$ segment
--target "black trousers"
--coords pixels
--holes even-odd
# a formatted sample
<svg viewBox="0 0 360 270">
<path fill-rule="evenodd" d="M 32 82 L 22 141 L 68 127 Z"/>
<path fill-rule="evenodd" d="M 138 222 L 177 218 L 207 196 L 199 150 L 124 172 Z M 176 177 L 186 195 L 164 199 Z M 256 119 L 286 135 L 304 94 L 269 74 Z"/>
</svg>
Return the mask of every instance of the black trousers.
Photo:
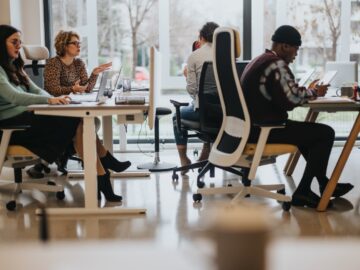
<svg viewBox="0 0 360 270">
<path fill-rule="evenodd" d="M 63 154 L 72 142 L 76 132 L 76 130 L 81 120 L 80 118 L 65 117 L 38 115 L 34 114 L 26 111 L 26 112 L 6 120 L 2 120 L 0 123 L 3 125 L 31 125 L 28 129 L 21 131 L 15 131 L 11 137 L 10 144 L 15 145 L 20 145 L 25 147 L 44 160 L 50 163 L 54 162 L 57 158 Z"/>
<path fill-rule="evenodd" d="M 300 182 L 298 189 L 305 191 L 309 190 L 314 177 L 317 177 L 320 183 L 326 179 L 326 172 L 330 154 L 334 143 L 335 133 L 331 127 L 327 125 L 318 123 L 302 122 L 287 120 L 285 128 L 271 130 L 267 143 L 279 143 L 296 145 L 306 161 L 306 165 L 303 176 Z M 256 143 L 261 130 L 255 126 L 251 131 L 249 141 L 249 142 Z"/>
</svg>

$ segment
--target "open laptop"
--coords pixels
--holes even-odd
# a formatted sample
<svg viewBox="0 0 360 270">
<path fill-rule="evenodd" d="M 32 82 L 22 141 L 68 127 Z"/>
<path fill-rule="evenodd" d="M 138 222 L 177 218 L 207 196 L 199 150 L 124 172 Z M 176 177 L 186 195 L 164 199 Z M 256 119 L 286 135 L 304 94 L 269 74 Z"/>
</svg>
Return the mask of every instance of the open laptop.
<svg viewBox="0 0 360 270">
<path fill-rule="evenodd" d="M 94 92 L 81 94 L 74 94 L 72 93 L 69 95 L 71 99 L 72 103 L 91 102 L 98 102 L 102 100 L 104 96 L 104 94 L 106 87 L 108 76 L 109 73 L 104 71 L 102 75 L 98 92 Z"/>
</svg>

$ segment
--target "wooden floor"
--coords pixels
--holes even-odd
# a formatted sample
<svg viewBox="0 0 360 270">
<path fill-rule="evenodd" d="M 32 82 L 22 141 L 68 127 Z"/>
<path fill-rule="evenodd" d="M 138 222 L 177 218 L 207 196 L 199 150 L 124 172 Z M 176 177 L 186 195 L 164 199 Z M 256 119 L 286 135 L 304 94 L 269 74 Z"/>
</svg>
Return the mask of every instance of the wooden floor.
<svg viewBox="0 0 360 270">
<path fill-rule="evenodd" d="M 123 241 L 145 240 L 163 247 L 169 247 L 176 248 L 193 243 L 197 230 L 198 224 L 202 222 L 202 216 L 215 202 L 230 202 L 231 196 L 221 196 L 205 197 L 201 204 L 193 204 L 192 195 L 196 188 L 196 172 L 189 172 L 187 176 L 181 177 L 177 183 L 172 181 L 170 172 L 152 173 L 150 178 L 124 179 L 114 179 L 115 192 L 125 197 L 122 205 L 104 203 L 104 197 L 101 202 L 101 207 L 139 207 L 148 209 L 145 215 L 93 217 L 70 216 L 65 218 L 49 218 L 49 232 L 51 241 L 81 239 L 114 239 Z M 360 195 L 359 177 L 360 173 L 360 150 L 355 147 L 341 177 L 343 182 L 352 182 L 356 187 L 343 198 L 334 200 L 334 208 L 324 213 L 319 213 L 312 209 L 300 208 L 293 207 L 289 213 L 283 212 L 278 203 L 268 200 L 261 200 L 253 198 L 247 199 L 256 204 L 264 204 L 275 219 L 276 225 L 273 230 L 274 237 L 304 237 L 313 236 L 323 238 L 334 236 L 342 238 L 354 237 L 360 236 L 360 211 L 359 207 Z M 17 212 L 8 212 L 4 205 L 8 197 L 0 194 L 0 242 L 38 241 L 39 218 L 34 214 L 38 204 L 29 193 L 23 192 L 18 201 Z M 280 157 L 276 165 L 270 165 L 264 166 L 258 171 L 256 183 L 285 183 L 287 194 L 291 194 L 299 181 L 304 165 L 303 159 L 292 177 L 284 177 L 282 170 L 287 157 Z M 51 176 L 47 179 L 52 179 L 64 184 L 66 191 L 66 197 L 64 201 L 57 201 L 54 195 L 48 195 L 48 206 L 74 207 L 83 205 L 83 193 L 84 181 Z M 217 170 L 215 178 L 205 178 L 208 187 L 212 182 L 217 186 L 225 185 L 238 182 L 237 178 L 230 174 Z M 137 164 L 153 159 L 140 153 L 134 153 L 120 156 L 129 159 L 133 162 L 131 169 L 135 170 Z M 161 153 L 162 158 L 168 162 L 178 163 L 178 158 L 175 150 L 166 150 Z M 328 169 L 331 171 L 342 148 L 334 148 Z M 0 179 L 11 180 L 12 172 L 6 168 Z M 318 187 L 315 180 L 312 189 L 318 193 Z M 77 165 L 71 164 L 72 168 Z"/>
</svg>

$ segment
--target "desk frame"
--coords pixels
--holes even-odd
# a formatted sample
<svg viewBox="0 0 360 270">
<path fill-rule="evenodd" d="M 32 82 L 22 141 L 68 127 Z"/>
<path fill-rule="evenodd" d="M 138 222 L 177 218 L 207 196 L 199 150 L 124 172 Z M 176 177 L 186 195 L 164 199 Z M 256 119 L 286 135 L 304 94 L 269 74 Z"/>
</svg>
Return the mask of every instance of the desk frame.
<svg viewBox="0 0 360 270">
<path fill-rule="evenodd" d="M 138 214 L 145 213 L 147 209 L 139 208 L 98 208 L 97 193 L 96 148 L 96 142 L 95 123 L 94 118 L 97 116 L 107 117 L 111 119 L 111 115 L 123 115 L 142 114 L 149 109 L 149 105 L 113 105 L 113 100 L 108 100 L 105 104 L 99 105 L 86 104 L 74 105 L 35 105 L 29 106 L 29 110 L 32 110 L 36 114 L 56 116 L 78 117 L 83 119 L 83 138 L 85 193 L 85 208 L 53 208 L 47 209 L 47 213 L 51 215 L 65 215 L 112 214 Z M 106 135 L 105 145 L 109 145 L 107 140 L 111 137 Z M 40 213 L 37 209 L 36 214 Z"/>
<path fill-rule="evenodd" d="M 328 204 L 333 193 L 336 187 L 338 181 L 344 168 L 360 131 L 360 103 L 312 103 L 305 106 L 310 108 L 306 117 L 305 121 L 311 122 L 315 122 L 319 112 L 357 111 L 358 114 L 354 123 L 341 153 L 327 185 L 322 196 L 316 211 L 326 211 Z M 296 153 L 291 155 L 288 160 L 285 166 L 284 170 L 287 176 L 291 176 L 295 168 L 297 163 L 300 156 L 300 152 L 298 150 Z"/>
</svg>

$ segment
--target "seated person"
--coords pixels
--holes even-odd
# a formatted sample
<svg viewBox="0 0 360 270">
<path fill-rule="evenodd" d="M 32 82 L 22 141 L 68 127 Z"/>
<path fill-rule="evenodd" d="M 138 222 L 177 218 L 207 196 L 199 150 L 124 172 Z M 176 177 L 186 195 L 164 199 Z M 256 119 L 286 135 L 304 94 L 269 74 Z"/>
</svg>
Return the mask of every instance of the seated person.
<svg viewBox="0 0 360 270">
<path fill-rule="evenodd" d="M 55 47 L 57 56 L 49 59 L 46 64 L 44 72 L 44 89 L 54 96 L 65 95 L 72 93 L 77 93 L 90 92 L 94 87 L 99 74 L 104 71 L 109 69 L 112 65 L 112 63 L 107 63 L 94 68 L 89 78 L 88 76 L 85 64 L 80 58 L 76 58 L 80 55 L 81 44 L 79 35 L 72 31 L 60 31 L 55 38 Z"/>
<path fill-rule="evenodd" d="M 180 118 L 192 121 L 199 121 L 198 104 L 198 98 L 197 98 L 199 82 L 202 66 L 205 61 L 212 61 L 212 43 L 213 33 L 218 26 L 219 25 L 213 22 L 207 22 L 200 31 L 198 45 L 193 44 L 193 48 L 199 45 L 199 48 L 192 53 L 188 59 L 187 65 L 184 70 L 184 74 L 187 84 L 186 89 L 192 99 L 192 104 L 186 107 L 182 107 L 180 111 Z M 179 133 L 176 122 L 176 118 L 174 115 L 173 120 L 173 124 L 176 144 L 180 159 L 181 166 L 192 164 L 190 160 L 187 156 L 187 133 L 185 130 L 183 134 Z M 207 159 L 210 151 L 210 145 L 204 142 L 199 161 Z M 184 174 L 188 171 L 183 171 L 180 173 Z"/>
<path fill-rule="evenodd" d="M 45 66 L 44 75 L 44 87 L 46 91 L 55 96 L 66 95 L 72 93 L 79 93 L 90 92 L 94 87 L 99 74 L 111 67 L 112 63 L 107 63 L 94 68 L 90 76 L 88 76 L 84 62 L 79 58 L 81 46 L 80 37 L 78 34 L 72 31 L 60 31 L 55 38 L 56 56 L 48 60 Z M 28 174 L 35 177 L 42 174 L 43 165 L 39 164 L 28 170 Z M 118 165 L 121 166 L 114 169 L 118 172 L 124 171 L 131 166 L 131 161 L 119 162 Z M 60 162 L 56 162 L 61 166 L 65 165 L 68 157 L 62 157 Z M 107 152 L 104 157 L 106 159 L 113 159 L 111 153 Z M 97 130 L 100 126 L 100 120 L 96 117 L 95 120 Z M 68 150 L 65 154 L 69 152 Z"/>
<path fill-rule="evenodd" d="M 8 25 L 0 25 L 0 124 L 5 125 L 31 125 L 28 129 L 14 133 L 11 138 L 10 144 L 20 145 L 25 147 L 45 161 L 51 163 L 62 154 L 69 145 L 73 143 L 78 154 L 82 157 L 83 151 L 82 144 L 83 136 L 81 119 L 73 117 L 64 117 L 37 115 L 27 110 L 27 106 L 34 104 L 68 104 L 71 100 L 66 96 L 54 97 L 45 91 L 36 86 L 28 77 L 23 68 L 24 62 L 20 54 L 22 44 L 20 31 L 13 27 Z M 107 150 L 97 141 L 97 161 L 98 199 L 102 191 L 107 201 L 121 201 L 122 197 L 114 194 L 110 181 L 110 175 L 108 169 L 117 170 L 123 166 L 113 157 L 107 155 Z"/>
<path fill-rule="evenodd" d="M 241 83 L 248 106 L 250 116 L 252 123 L 285 123 L 285 128 L 273 129 L 270 133 L 267 143 L 293 144 L 297 146 L 306 161 L 306 167 L 299 184 L 292 197 L 292 204 L 296 206 L 304 206 L 316 208 L 321 198 L 311 190 L 311 184 L 315 176 L 318 180 L 321 194 L 322 194 L 329 180 L 326 175 L 327 166 L 334 140 L 335 133 L 331 127 L 320 123 L 300 122 L 288 119 L 288 111 L 316 97 L 325 95 L 328 85 L 316 85 L 311 89 L 300 87 L 295 83 L 294 76 L 288 65 L 294 61 L 302 41 L 300 33 L 293 26 L 283 25 L 276 30 L 272 37 L 272 48 L 250 62 L 245 69 L 241 79 Z M 333 197 L 343 196 L 354 187 L 348 183 L 339 183 L 333 193 Z M 252 126 L 249 142 L 257 142 L 261 128 Z"/>
</svg>

